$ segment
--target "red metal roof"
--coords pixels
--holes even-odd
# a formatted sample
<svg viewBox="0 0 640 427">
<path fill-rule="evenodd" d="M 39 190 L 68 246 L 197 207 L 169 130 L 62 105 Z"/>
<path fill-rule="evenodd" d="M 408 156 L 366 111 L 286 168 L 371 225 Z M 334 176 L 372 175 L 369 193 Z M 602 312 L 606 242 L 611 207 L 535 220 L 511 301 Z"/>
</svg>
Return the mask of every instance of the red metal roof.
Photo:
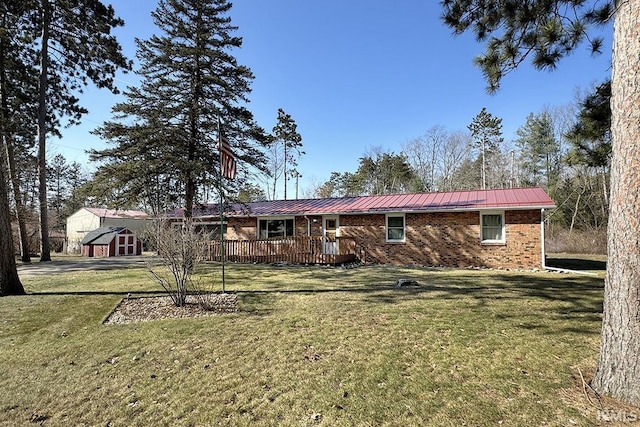
<svg viewBox="0 0 640 427">
<path fill-rule="evenodd" d="M 87 207 L 83 209 L 85 209 L 93 214 L 102 218 L 138 218 L 136 219 L 144 218 L 148 218 L 148 214 L 142 211 L 136 210 L 123 210 L 100 208 L 95 208 Z"/>
<path fill-rule="evenodd" d="M 336 198 L 264 201 L 244 204 L 233 204 L 225 212 L 225 216 L 263 216 L 348 214 L 398 212 L 428 212 L 503 209 L 543 209 L 556 207 L 553 201 L 541 187 L 529 188 L 499 189 L 447 192 L 403 194 Z M 194 209 L 193 217 L 213 216 L 218 215 L 218 204 L 211 204 Z M 171 217 L 182 216 L 183 208 L 169 213 Z"/>
</svg>

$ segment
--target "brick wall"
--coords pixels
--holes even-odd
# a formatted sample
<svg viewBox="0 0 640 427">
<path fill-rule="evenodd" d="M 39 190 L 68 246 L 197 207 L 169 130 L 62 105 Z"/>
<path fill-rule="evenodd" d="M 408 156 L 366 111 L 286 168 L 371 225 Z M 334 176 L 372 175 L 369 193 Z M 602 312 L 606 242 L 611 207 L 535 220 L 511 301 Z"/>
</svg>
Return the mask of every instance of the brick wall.
<svg viewBox="0 0 640 427">
<path fill-rule="evenodd" d="M 225 238 L 229 240 L 251 240 L 257 238 L 257 218 L 252 217 L 246 218 L 229 218 L 228 223 L 227 232 Z M 308 216 L 308 222 L 305 217 L 297 216 L 294 220 L 294 236 L 306 236 L 309 229 L 312 236 L 322 236 L 322 216 Z"/>
<path fill-rule="evenodd" d="M 480 212 L 464 212 L 405 214 L 406 236 L 404 243 L 386 243 L 385 232 L 385 215 L 345 215 L 340 217 L 341 236 L 355 238 L 358 246 L 364 248 L 367 262 L 374 262 L 386 264 L 466 267 L 470 266 L 500 268 L 540 268 L 542 262 L 540 224 L 540 210 L 529 210 L 525 211 L 505 211 L 506 243 L 489 245 L 480 243 Z"/>
<path fill-rule="evenodd" d="M 340 236 L 355 238 L 359 254 L 361 248 L 366 255 L 366 261 L 385 264 L 429 266 L 512 268 L 540 268 L 542 264 L 540 222 L 540 210 L 505 211 L 505 224 L 506 240 L 504 244 L 482 244 L 480 240 L 480 215 L 479 211 L 439 213 L 414 213 L 405 215 L 406 233 L 405 243 L 387 243 L 385 237 L 386 227 L 384 214 L 351 215 L 341 215 L 339 219 Z M 227 239 L 256 239 L 257 218 L 230 218 L 227 233 Z M 322 236 L 322 216 L 309 216 L 310 223 L 303 217 L 295 217 L 295 236 L 306 236 L 309 225 L 312 236 Z"/>
<path fill-rule="evenodd" d="M 257 235 L 257 220 L 254 216 L 250 218 L 229 218 L 226 232 L 225 239 L 230 240 L 245 240 L 256 239 Z"/>
</svg>

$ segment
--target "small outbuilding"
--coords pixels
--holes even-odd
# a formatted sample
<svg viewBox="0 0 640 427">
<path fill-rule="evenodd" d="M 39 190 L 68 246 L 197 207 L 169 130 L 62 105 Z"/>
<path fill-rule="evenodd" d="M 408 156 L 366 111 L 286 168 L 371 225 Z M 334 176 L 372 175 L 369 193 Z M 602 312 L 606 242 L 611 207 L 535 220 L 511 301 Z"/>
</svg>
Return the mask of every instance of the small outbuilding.
<svg viewBox="0 0 640 427">
<path fill-rule="evenodd" d="M 141 255 L 142 251 L 142 243 L 133 231 L 123 227 L 102 227 L 89 232 L 82 241 L 82 255 L 89 257 L 99 257 L 130 256 Z"/>
<path fill-rule="evenodd" d="M 84 207 L 79 210 L 67 218 L 66 225 L 66 235 L 67 253 L 81 253 L 83 241 L 90 231 L 105 227 L 123 227 L 133 231 L 139 235 L 152 223 L 151 219 L 144 211 L 130 210 L 121 210 L 100 208 Z"/>
</svg>

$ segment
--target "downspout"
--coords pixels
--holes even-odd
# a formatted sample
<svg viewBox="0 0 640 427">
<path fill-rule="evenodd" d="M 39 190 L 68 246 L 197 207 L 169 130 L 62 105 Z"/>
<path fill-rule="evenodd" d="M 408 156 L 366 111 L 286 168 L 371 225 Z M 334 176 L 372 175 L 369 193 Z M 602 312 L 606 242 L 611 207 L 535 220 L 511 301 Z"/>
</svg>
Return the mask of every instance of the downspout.
<svg viewBox="0 0 640 427">
<path fill-rule="evenodd" d="M 306 219 L 307 223 L 307 236 L 310 237 L 311 237 L 310 233 L 311 233 L 310 219 L 306 216 L 308 215 L 304 215 L 303 218 Z"/>
<path fill-rule="evenodd" d="M 304 215 L 303 218 L 306 219 L 307 223 L 307 235 L 309 238 L 309 242 L 310 252 L 314 254 L 314 250 L 313 243 L 311 240 L 311 231 L 310 220 L 307 215 Z"/>
<path fill-rule="evenodd" d="M 545 241 L 544 220 L 544 213 L 545 211 L 543 207 L 541 210 L 541 220 L 540 224 L 541 228 L 541 254 L 542 256 L 541 261 L 542 259 L 541 265 L 543 270 L 547 269 L 546 268 L 546 256 Z"/>
</svg>

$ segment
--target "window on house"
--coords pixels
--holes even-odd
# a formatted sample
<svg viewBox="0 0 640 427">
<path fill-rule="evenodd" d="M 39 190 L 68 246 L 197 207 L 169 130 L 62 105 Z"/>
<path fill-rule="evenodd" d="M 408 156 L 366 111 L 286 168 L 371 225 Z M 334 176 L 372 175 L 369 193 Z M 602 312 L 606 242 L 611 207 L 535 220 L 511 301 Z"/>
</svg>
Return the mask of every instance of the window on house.
<svg viewBox="0 0 640 427">
<path fill-rule="evenodd" d="M 505 243 L 504 213 L 483 213 L 481 216 L 481 239 L 483 243 Z"/>
<path fill-rule="evenodd" d="M 263 219 L 259 220 L 258 229 L 258 235 L 260 239 L 294 236 L 294 222 L 293 218 L 286 218 L 284 219 Z"/>
<path fill-rule="evenodd" d="M 404 215 L 387 215 L 386 220 L 386 240 L 389 242 L 405 242 L 405 219 Z"/>
</svg>

